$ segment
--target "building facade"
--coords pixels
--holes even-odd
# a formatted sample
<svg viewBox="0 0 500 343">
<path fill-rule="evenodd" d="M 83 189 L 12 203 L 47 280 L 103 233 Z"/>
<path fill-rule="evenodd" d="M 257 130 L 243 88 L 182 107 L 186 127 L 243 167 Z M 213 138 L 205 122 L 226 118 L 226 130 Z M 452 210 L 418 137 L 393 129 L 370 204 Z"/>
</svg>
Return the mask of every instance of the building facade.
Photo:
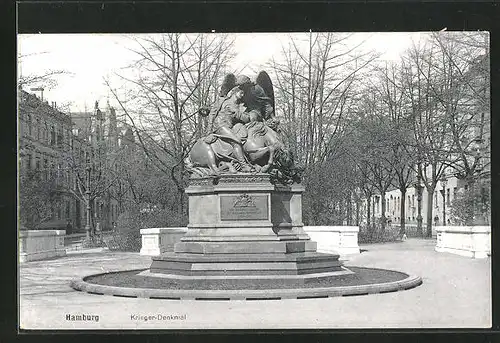
<svg viewBox="0 0 500 343">
<path fill-rule="evenodd" d="M 79 215 L 77 227 L 84 228 L 87 222 L 87 194 L 83 191 L 87 186 L 87 182 L 90 177 L 88 185 L 91 191 L 91 207 L 92 211 L 91 226 L 95 227 L 99 224 L 99 229 L 104 230 L 113 229 L 118 218 L 119 208 L 114 192 L 115 184 L 114 180 L 118 175 L 114 165 L 115 157 L 119 150 L 122 133 L 122 128 L 118 127 L 115 109 L 108 104 L 104 112 L 100 108 L 97 101 L 92 112 L 78 112 L 72 113 L 74 143 L 78 158 L 74 158 L 74 172 L 81 176 L 74 186 L 79 199 L 76 206 L 78 213 L 84 213 L 83 217 Z"/>
<path fill-rule="evenodd" d="M 71 232 L 84 232 L 87 221 L 87 186 L 90 185 L 92 217 L 90 222 L 92 227 L 98 226 L 102 230 L 112 229 L 119 215 L 119 207 L 114 195 L 114 178 L 119 177 L 113 165 L 114 158 L 123 142 L 133 141 L 133 132 L 126 126 L 118 126 L 115 110 L 108 103 L 105 111 L 101 110 L 97 102 L 93 111 L 66 114 L 59 110 L 55 102 L 49 103 L 36 96 L 23 90 L 19 90 L 18 112 L 19 164 L 19 176 L 23 173 L 36 173 L 43 181 L 55 180 L 51 187 L 51 193 L 57 193 L 57 197 L 50 197 L 51 213 L 33 228 L 61 228 Z"/>
<path fill-rule="evenodd" d="M 19 105 L 18 109 L 19 115 L 18 125 L 19 153 L 20 160 L 19 169 L 20 173 L 31 173 L 39 178 L 40 182 L 54 181 L 52 188 L 53 195 L 50 205 L 50 215 L 47 221 L 53 221 L 52 225 L 65 226 L 72 217 L 73 196 L 70 190 L 73 178 L 68 162 L 68 157 L 71 153 L 72 127 L 71 117 L 58 110 L 56 102 L 49 103 L 30 93 L 19 90 Z"/>
</svg>

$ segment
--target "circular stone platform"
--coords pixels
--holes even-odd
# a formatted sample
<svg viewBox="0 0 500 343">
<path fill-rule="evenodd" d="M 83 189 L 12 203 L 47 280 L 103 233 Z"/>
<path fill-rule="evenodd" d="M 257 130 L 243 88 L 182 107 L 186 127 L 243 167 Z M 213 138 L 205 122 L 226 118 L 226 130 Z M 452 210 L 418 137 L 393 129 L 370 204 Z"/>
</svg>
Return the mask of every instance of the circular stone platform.
<svg viewBox="0 0 500 343">
<path fill-rule="evenodd" d="M 92 294 L 109 295 L 124 297 L 181 300 L 268 300 L 291 299 L 320 298 L 394 292 L 414 288 L 422 283 L 421 278 L 396 271 L 372 268 L 348 267 L 353 273 L 332 276 L 331 278 L 313 279 L 299 286 L 287 287 L 277 280 L 268 279 L 264 283 L 262 279 L 254 280 L 249 279 L 245 284 L 218 279 L 210 280 L 205 279 L 190 283 L 178 282 L 170 278 L 151 276 L 148 269 L 132 270 L 91 275 L 71 282 L 71 287 L 79 291 L 84 291 Z"/>
</svg>

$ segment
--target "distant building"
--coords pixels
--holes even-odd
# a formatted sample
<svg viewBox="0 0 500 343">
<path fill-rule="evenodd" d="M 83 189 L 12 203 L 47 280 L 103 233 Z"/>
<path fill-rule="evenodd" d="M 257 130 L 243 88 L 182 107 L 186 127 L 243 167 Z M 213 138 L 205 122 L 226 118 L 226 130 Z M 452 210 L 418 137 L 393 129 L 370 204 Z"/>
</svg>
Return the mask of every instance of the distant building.
<svg viewBox="0 0 500 343">
<path fill-rule="evenodd" d="M 100 108 L 97 101 L 92 112 L 76 112 L 70 113 L 74 124 L 73 128 L 73 132 L 75 143 L 82 152 L 78 153 L 80 157 L 87 156 L 95 172 L 97 167 L 108 171 L 115 167 L 113 165 L 113 156 L 118 152 L 123 141 L 134 140 L 133 133 L 127 126 L 118 126 L 118 123 L 115 109 L 108 104 L 104 112 Z M 107 180 L 111 186 L 99 197 L 95 199 L 93 205 L 95 218 L 93 218 L 95 223 L 99 222 L 102 229 L 105 230 L 113 228 L 113 223 L 116 223 L 120 212 L 117 199 L 114 196 L 112 181 Z M 86 223 L 86 213 L 78 222 L 78 227 L 83 228 Z M 86 209 L 84 202 L 79 203 L 81 213 L 85 213 Z M 87 161 L 81 160 L 80 164 L 85 167 Z M 101 181 L 106 185 L 106 180 Z"/>
<path fill-rule="evenodd" d="M 473 165 L 475 160 L 479 161 L 478 168 L 474 173 L 477 183 L 491 179 L 490 157 L 491 137 L 490 124 L 489 80 L 483 78 L 490 73 L 485 71 L 489 66 L 489 57 L 484 55 L 474 60 L 464 75 L 468 82 L 461 93 L 463 97 L 459 103 L 461 107 L 457 107 L 457 117 L 463 116 L 471 119 L 467 120 L 461 119 L 468 124 L 460 135 L 460 144 L 468 158 L 469 168 Z M 451 207 L 455 199 L 468 190 L 468 184 L 464 170 L 460 152 L 455 152 L 450 159 L 455 161 L 456 170 L 450 167 L 446 168 L 444 173 L 445 185 L 439 180 L 433 194 L 429 194 L 422 181 L 421 213 L 424 230 L 427 221 L 428 205 L 428 197 L 433 196 L 432 220 L 434 225 L 457 225 L 451 214 Z M 401 209 L 402 195 L 399 189 L 393 187 L 385 193 L 385 217 L 394 224 L 399 224 L 401 220 Z M 405 198 L 405 224 L 416 226 L 418 213 L 417 195 L 415 174 L 413 185 L 406 190 Z M 382 214 L 381 196 L 380 194 L 372 196 L 370 214 L 373 218 L 380 218 Z M 364 198 L 362 209 L 366 223 L 367 202 Z M 446 216 L 445 223 L 443 223 L 443 208 Z M 489 222 L 489 218 L 481 218 L 480 220 Z M 449 147 L 455 143 L 450 141 Z"/>
<path fill-rule="evenodd" d="M 77 231 L 84 232 L 86 223 L 86 204 L 81 198 L 82 192 L 78 190 L 78 180 L 86 180 L 86 169 L 88 161 L 93 167 L 94 172 L 98 172 L 98 168 L 114 168 L 110 165 L 113 156 L 123 144 L 133 146 L 134 142 L 134 134 L 130 127 L 126 125 L 119 126 L 114 109 L 108 104 L 105 111 L 100 110 L 97 101 L 93 112 L 81 112 L 66 114 L 59 110 L 55 102 L 49 103 L 40 99 L 35 95 L 20 89 L 19 94 L 19 130 L 20 172 L 33 170 L 40 172 L 41 177 L 47 180 L 55 175 L 57 182 L 55 191 L 59 194 L 58 201 L 52 203 L 51 218 L 39 227 L 54 227 L 54 222 L 60 229 L 69 229 L 73 232 Z M 94 215 L 92 222 L 94 226 L 99 222 L 101 230 L 111 229 L 119 214 L 119 209 L 117 201 L 113 196 L 113 188 L 111 187 L 92 203 Z"/>
<path fill-rule="evenodd" d="M 453 219 L 451 215 L 451 206 L 454 200 L 458 198 L 465 190 L 466 186 L 465 182 L 449 174 L 446 178 L 447 182 L 444 188 L 445 193 L 444 198 L 444 208 L 443 205 L 443 193 L 442 195 L 443 186 L 442 182 L 438 182 L 433 194 L 433 206 L 432 211 L 433 225 L 436 217 L 438 225 L 443 225 L 443 208 L 445 209 L 446 215 L 446 221 L 449 225 L 453 225 Z M 394 224 L 399 224 L 401 221 L 401 209 L 402 195 L 399 189 L 391 188 L 385 195 L 385 217 Z M 417 191 L 415 186 L 411 186 L 406 191 L 405 198 L 405 224 L 410 225 L 417 225 L 418 208 L 417 199 Z M 422 191 L 421 208 L 421 214 L 424 227 L 427 221 L 428 192 L 425 186 Z M 375 195 L 372 200 L 372 204 L 371 214 L 376 218 L 380 218 L 382 214 L 382 207 L 380 195 Z M 363 212 L 366 213 L 366 208 L 367 204 L 365 199 L 364 203 Z"/>
<path fill-rule="evenodd" d="M 70 116 L 59 111 L 55 102 L 49 103 L 23 90 L 19 90 L 18 108 L 19 116 L 18 127 L 19 131 L 20 171 L 34 171 L 39 172 L 42 179 L 47 180 L 55 176 L 56 182 L 56 192 L 60 195 L 57 202 L 51 203 L 51 220 L 64 222 L 72 219 L 73 196 L 70 191 L 70 186 L 72 182 L 72 174 L 68 164 L 68 156 L 71 152 L 70 148 L 72 137 L 71 131 L 72 123 Z"/>
</svg>

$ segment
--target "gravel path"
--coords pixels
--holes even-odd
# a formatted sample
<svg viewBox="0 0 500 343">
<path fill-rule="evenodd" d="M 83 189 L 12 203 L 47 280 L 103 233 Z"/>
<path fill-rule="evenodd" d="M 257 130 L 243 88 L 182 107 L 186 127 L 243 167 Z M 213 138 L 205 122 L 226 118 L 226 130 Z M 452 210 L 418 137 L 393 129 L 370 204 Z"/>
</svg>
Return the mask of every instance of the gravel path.
<svg viewBox="0 0 500 343">
<path fill-rule="evenodd" d="M 262 301 L 187 301 L 120 298 L 111 296 L 93 295 L 75 291 L 69 287 L 70 280 L 92 274 L 121 270 L 147 268 L 151 259 L 135 253 L 102 252 L 72 255 L 63 258 L 22 264 L 20 270 L 20 328 L 43 329 L 219 329 L 237 328 L 241 329 L 312 328 L 452 328 L 465 327 L 470 328 L 489 327 L 491 323 L 491 259 L 473 259 L 434 251 L 435 241 L 410 239 L 402 243 L 362 245 L 364 252 L 348 259 L 345 265 L 390 269 L 421 276 L 424 284 L 413 289 L 401 292 L 352 297 L 316 299 Z M 71 315 L 85 315 L 91 320 L 71 320 Z"/>
</svg>

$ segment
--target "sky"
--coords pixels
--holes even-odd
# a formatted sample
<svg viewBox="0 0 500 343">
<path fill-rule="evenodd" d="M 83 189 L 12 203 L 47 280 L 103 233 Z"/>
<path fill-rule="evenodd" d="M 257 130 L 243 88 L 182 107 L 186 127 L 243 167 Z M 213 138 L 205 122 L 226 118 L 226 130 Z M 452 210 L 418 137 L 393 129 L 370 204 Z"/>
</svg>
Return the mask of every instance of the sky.
<svg viewBox="0 0 500 343">
<path fill-rule="evenodd" d="M 63 69 L 70 73 L 57 77 L 57 87 L 44 90 L 44 100 L 55 101 L 60 104 L 71 103 L 71 111 L 91 110 L 96 100 L 104 104 L 108 98 L 112 101 L 112 97 L 103 80 L 104 77 L 113 77 L 115 72 L 129 65 L 137 56 L 128 49 L 134 46 L 134 42 L 130 35 L 118 34 L 31 34 L 29 35 L 18 35 L 18 55 L 23 56 L 19 61 L 18 74 L 26 75 L 41 73 L 47 70 Z M 253 70 L 257 70 L 280 52 L 282 43 L 286 43 L 290 35 L 294 40 L 304 36 L 308 33 L 245 33 L 243 34 L 231 34 L 235 37 L 234 48 L 236 55 L 231 62 L 232 69 L 252 74 Z M 358 33 L 352 39 L 352 45 L 365 39 L 364 48 L 373 49 L 383 54 L 382 58 L 389 60 L 396 60 L 405 49 L 409 47 L 412 41 L 419 39 L 421 33 Z"/>
</svg>

